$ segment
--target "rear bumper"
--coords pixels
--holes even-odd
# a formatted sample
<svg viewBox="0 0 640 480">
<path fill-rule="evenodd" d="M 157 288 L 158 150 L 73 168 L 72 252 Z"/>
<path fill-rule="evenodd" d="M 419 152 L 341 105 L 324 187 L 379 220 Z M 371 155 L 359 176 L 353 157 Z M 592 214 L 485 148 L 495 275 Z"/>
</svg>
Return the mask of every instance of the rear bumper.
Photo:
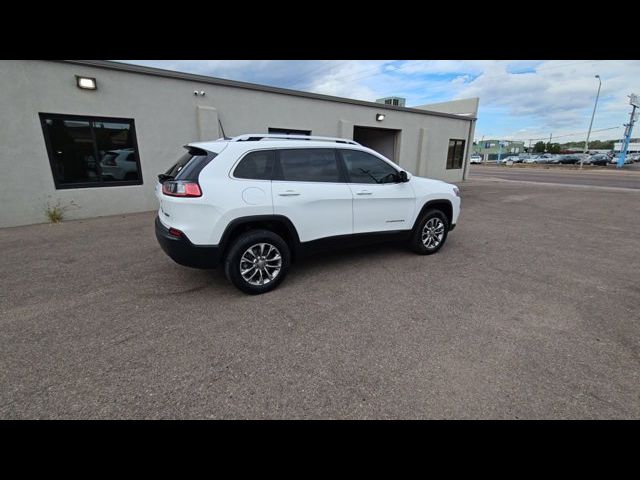
<svg viewBox="0 0 640 480">
<path fill-rule="evenodd" d="M 156 237 L 163 251 L 178 264 L 189 267 L 207 269 L 214 268 L 220 264 L 220 250 L 217 245 L 194 245 L 186 236 L 176 237 L 169 234 L 169 229 L 161 223 L 159 217 L 155 218 L 155 229 Z"/>
</svg>

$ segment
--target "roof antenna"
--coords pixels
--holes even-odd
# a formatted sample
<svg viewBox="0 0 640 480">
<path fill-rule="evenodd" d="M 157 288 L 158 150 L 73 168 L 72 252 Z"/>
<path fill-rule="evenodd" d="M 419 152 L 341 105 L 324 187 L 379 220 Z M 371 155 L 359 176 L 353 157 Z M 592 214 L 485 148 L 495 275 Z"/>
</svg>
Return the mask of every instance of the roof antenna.
<svg viewBox="0 0 640 480">
<path fill-rule="evenodd" d="M 231 138 L 232 137 L 227 137 L 224 131 L 224 129 L 221 121 L 220 118 L 218 119 L 220 128 L 223 134 L 223 139 L 226 140 L 230 140 Z"/>
</svg>

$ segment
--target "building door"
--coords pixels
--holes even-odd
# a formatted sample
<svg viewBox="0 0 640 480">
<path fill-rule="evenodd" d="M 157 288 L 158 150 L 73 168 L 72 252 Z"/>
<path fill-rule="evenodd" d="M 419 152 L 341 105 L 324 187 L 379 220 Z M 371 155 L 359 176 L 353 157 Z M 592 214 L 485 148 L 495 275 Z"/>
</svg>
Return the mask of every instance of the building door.
<svg viewBox="0 0 640 480">
<path fill-rule="evenodd" d="M 400 130 L 372 127 L 354 126 L 354 130 L 353 139 L 362 145 L 372 149 L 384 156 L 398 165 L 400 160 L 397 157 L 397 144 Z"/>
</svg>

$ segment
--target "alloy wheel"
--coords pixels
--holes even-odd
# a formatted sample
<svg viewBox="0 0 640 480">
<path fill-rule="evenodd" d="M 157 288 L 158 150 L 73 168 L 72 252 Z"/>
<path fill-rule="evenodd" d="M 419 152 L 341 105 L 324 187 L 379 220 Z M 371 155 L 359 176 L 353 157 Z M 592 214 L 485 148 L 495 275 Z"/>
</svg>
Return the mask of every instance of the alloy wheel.
<svg viewBox="0 0 640 480">
<path fill-rule="evenodd" d="M 282 257 L 279 250 L 273 245 L 269 243 L 257 243 L 248 248 L 243 254 L 240 260 L 240 272 L 243 279 L 248 283 L 256 286 L 265 285 L 273 281 L 280 273 L 282 266 Z"/>
<path fill-rule="evenodd" d="M 445 227 L 443 222 L 440 218 L 434 217 L 428 220 L 425 224 L 423 228 L 422 235 L 422 241 L 424 246 L 428 249 L 434 249 L 438 247 L 442 241 L 445 231 Z"/>
</svg>

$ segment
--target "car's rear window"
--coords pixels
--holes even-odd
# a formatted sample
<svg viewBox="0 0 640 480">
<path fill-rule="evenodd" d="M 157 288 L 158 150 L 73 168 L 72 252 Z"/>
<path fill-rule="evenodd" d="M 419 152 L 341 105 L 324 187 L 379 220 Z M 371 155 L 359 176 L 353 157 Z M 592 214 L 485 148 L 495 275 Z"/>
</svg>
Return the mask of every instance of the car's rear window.
<svg viewBox="0 0 640 480">
<path fill-rule="evenodd" d="M 199 150 L 191 149 L 190 151 L 181 156 L 178 161 L 164 174 L 178 180 L 184 180 L 197 181 L 200 172 L 217 154 L 213 152 L 208 152 L 204 150 Z"/>
</svg>

